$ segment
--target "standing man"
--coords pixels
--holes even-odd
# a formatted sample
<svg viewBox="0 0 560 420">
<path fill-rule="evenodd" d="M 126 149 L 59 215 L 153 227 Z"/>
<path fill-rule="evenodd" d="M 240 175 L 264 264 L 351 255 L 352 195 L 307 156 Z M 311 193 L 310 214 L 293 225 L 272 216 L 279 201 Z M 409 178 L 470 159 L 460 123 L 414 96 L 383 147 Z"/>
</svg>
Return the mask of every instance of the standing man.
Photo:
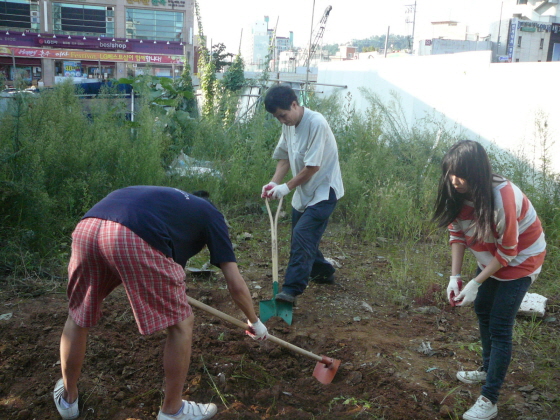
<svg viewBox="0 0 560 420">
<path fill-rule="evenodd" d="M 300 106 L 296 94 L 289 86 L 280 85 L 269 88 L 264 100 L 266 110 L 282 123 L 282 134 L 273 155 L 278 161 L 275 173 L 271 181 L 262 188 L 261 197 L 279 199 L 295 189 L 292 201 L 292 235 L 290 256 L 282 291 L 276 295 L 276 300 L 294 302 L 296 297 L 304 292 L 310 279 L 322 284 L 333 284 L 335 268 L 323 256 L 319 248 L 320 241 L 337 202 L 344 194 L 336 141 L 328 123 L 321 114 Z M 281 183 L 290 169 L 293 176 L 287 183 Z"/>
<path fill-rule="evenodd" d="M 255 339 L 267 339 L 267 329 L 256 316 L 248 288 L 238 269 L 223 215 L 207 200 L 173 188 L 150 186 L 133 186 L 112 192 L 87 212 L 72 234 L 72 253 L 69 265 L 69 282 L 67 292 L 69 299 L 69 315 L 61 337 L 60 350 L 62 377 L 57 383 L 54 390 L 55 405 L 63 419 L 76 419 L 79 414 L 77 385 L 85 355 L 89 328 L 95 326 L 100 318 L 102 302 L 119 284 L 124 285 L 140 334 L 147 335 L 165 329 L 168 333 L 164 350 L 163 363 L 165 379 L 165 396 L 157 420 L 200 420 L 212 418 L 218 412 L 215 403 L 203 404 L 182 400 L 182 393 L 190 362 L 194 317 L 186 295 L 184 266 L 189 259 L 207 246 L 209 250 L 211 263 L 221 268 L 233 300 L 247 317 L 251 329 L 248 333 Z"/>
</svg>

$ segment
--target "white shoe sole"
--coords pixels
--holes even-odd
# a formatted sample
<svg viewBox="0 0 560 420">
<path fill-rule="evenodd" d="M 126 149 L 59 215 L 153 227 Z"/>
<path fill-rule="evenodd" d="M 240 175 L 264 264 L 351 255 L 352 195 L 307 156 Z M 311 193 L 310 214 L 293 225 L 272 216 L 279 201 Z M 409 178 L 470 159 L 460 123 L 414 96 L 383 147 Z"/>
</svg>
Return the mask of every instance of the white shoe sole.
<svg viewBox="0 0 560 420">
<path fill-rule="evenodd" d="M 458 380 L 464 383 L 469 384 L 480 384 L 486 382 L 486 379 L 478 380 L 471 380 L 464 377 L 460 375 L 460 372 L 457 372 L 456 377 Z"/>
<path fill-rule="evenodd" d="M 468 416 L 466 418 L 464 413 L 463 418 L 465 420 L 489 420 L 493 419 L 497 417 L 498 413 L 497 412 L 487 417 L 472 417 Z"/>
</svg>

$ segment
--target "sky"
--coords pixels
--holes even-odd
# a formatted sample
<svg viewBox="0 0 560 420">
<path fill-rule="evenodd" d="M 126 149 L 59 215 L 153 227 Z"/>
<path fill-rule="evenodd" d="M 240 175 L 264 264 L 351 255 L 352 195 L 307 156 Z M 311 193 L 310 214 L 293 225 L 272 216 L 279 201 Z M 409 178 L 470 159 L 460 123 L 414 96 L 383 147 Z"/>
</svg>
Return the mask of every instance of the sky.
<svg viewBox="0 0 560 420">
<path fill-rule="evenodd" d="M 332 9 L 327 20 L 323 37 L 323 44 L 347 43 L 354 39 L 362 39 L 377 35 L 385 35 L 389 27 L 391 35 L 411 35 L 413 25 L 405 20 L 414 21 L 413 13 L 406 14 L 407 10 L 413 10 L 414 0 L 237 0 L 198 0 L 205 35 L 211 44 L 224 43 L 228 51 L 237 52 L 243 31 L 246 36 L 251 25 L 265 16 L 269 16 L 269 28 L 277 27 L 277 36 L 288 37 L 291 30 L 294 34 L 294 46 L 303 47 L 309 44 L 311 29 L 317 29 L 326 8 L 330 5 Z M 431 21 L 453 20 L 469 24 L 469 32 L 479 32 L 481 36 L 488 35 L 488 23 L 499 20 L 501 0 L 416 0 L 415 40 L 431 38 Z"/>
</svg>

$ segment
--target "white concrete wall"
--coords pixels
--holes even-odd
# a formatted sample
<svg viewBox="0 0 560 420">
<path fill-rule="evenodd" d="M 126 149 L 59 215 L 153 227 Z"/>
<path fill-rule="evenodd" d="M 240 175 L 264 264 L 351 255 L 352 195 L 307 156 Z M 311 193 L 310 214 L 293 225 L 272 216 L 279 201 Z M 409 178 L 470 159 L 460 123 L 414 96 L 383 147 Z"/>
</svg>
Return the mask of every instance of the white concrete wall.
<svg viewBox="0 0 560 420">
<path fill-rule="evenodd" d="M 467 35 L 467 27 L 465 23 L 459 22 L 454 22 L 454 24 L 449 23 L 437 22 L 432 22 L 432 34 L 431 38 L 441 38 L 457 40 L 465 40 Z"/>
<path fill-rule="evenodd" d="M 362 87 L 367 88 L 386 102 L 392 100 L 391 91 L 401 96 L 401 103 L 409 124 L 433 112 L 437 116 L 444 116 L 450 128 L 456 124 L 462 132 L 462 138 L 494 142 L 498 147 L 517 153 L 521 152 L 529 157 L 537 141 L 535 134 L 535 117 L 543 113 L 546 117 L 550 139 L 556 143 L 547 152 L 556 173 L 560 173 L 560 119 L 557 114 L 560 107 L 560 84 L 556 82 L 560 73 L 560 62 L 524 63 L 490 63 L 490 51 L 480 51 L 445 55 L 419 56 L 324 63 L 319 65 L 318 84 L 347 85 L 347 89 L 318 85 L 318 89 L 326 95 L 338 91 L 342 94 L 351 93 L 355 107 L 358 112 L 366 110 L 370 105 L 358 89 Z"/>
<path fill-rule="evenodd" d="M 516 56 L 520 62 L 525 62 L 529 61 L 536 62 L 540 61 L 544 63 L 547 59 L 548 48 L 550 40 L 550 32 L 533 32 L 517 31 L 517 36 L 522 36 L 521 47 L 517 47 L 517 38 L 515 43 L 517 49 Z M 543 38 L 543 49 L 540 48 L 541 40 Z"/>
<path fill-rule="evenodd" d="M 488 51 L 492 50 L 492 43 L 489 41 L 478 41 L 460 40 L 438 39 L 432 39 L 431 45 L 427 46 L 421 42 L 418 51 L 418 55 L 426 55 L 433 54 L 431 55 L 444 54 L 452 54 L 461 52 L 478 51 Z M 422 48 L 422 43 L 425 46 Z"/>
</svg>

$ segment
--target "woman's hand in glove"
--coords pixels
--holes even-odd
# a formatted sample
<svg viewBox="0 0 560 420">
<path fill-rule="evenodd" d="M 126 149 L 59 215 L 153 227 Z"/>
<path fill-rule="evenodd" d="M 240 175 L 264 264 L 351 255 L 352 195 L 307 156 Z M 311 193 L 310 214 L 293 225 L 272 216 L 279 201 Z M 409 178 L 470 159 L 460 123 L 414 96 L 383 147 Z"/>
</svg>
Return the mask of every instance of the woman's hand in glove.
<svg viewBox="0 0 560 420">
<path fill-rule="evenodd" d="M 460 275 L 455 275 L 457 276 L 450 276 L 449 285 L 448 283 L 447 290 L 447 296 L 448 300 L 452 306 L 456 306 L 457 303 L 454 300 L 455 297 L 458 296 L 462 288 L 462 280 Z"/>
<path fill-rule="evenodd" d="M 454 300 L 457 302 L 462 301 L 456 305 L 458 306 L 466 306 L 474 302 L 478 292 L 478 290 L 481 284 L 472 279 L 467 284 L 457 297 Z"/>
<path fill-rule="evenodd" d="M 458 296 L 461 290 L 461 285 L 460 287 L 459 282 L 461 282 L 461 278 L 460 274 L 455 276 L 450 276 L 450 279 L 447 288 L 447 296 L 449 300 L 451 297 L 451 292 L 454 292 L 454 296 Z"/>
</svg>

